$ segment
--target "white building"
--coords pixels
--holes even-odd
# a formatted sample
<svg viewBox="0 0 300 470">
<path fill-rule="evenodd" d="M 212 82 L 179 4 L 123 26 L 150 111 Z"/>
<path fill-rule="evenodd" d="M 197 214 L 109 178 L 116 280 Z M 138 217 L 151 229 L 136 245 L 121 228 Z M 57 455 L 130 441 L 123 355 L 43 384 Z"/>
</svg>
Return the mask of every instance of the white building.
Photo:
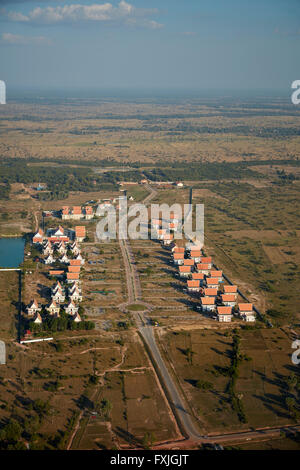
<svg viewBox="0 0 300 470">
<path fill-rule="evenodd" d="M 256 321 L 256 316 L 253 310 L 253 306 L 252 303 L 240 303 L 239 305 L 238 303 L 239 311 L 239 315 L 244 321 L 248 322 L 252 322 Z"/>
<path fill-rule="evenodd" d="M 229 306 L 219 306 L 217 309 L 217 317 L 219 322 L 231 322 L 232 316 L 232 308 Z"/>
</svg>

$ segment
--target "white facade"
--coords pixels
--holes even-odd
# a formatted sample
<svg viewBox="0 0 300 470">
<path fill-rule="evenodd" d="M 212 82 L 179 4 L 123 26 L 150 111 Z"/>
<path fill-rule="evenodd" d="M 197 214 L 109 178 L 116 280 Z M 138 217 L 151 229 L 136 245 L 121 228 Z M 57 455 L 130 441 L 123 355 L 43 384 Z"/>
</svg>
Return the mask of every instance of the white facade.
<svg viewBox="0 0 300 470">
<path fill-rule="evenodd" d="M 232 315 L 226 314 L 218 314 L 218 321 L 221 322 L 231 322 Z"/>
</svg>

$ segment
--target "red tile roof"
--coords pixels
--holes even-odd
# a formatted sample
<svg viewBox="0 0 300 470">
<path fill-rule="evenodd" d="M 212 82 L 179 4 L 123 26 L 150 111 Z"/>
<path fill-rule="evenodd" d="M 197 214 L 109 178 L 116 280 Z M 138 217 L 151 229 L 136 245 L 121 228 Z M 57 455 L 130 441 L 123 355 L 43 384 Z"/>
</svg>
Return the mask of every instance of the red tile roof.
<svg viewBox="0 0 300 470">
<path fill-rule="evenodd" d="M 85 226 L 77 226 L 76 225 L 75 230 L 76 237 L 85 237 L 86 233 L 86 231 Z"/>
<path fill-rule="evenodd" d="M 201 257 L 201 251 L 199 250 L 194 250 L 190 252 L 190 254 L 191 258 L 196 257 Z"/>
<path fill-rule="evenodd" d="M 92 215 L 93 213 L 93 208 L 90 206 L 86 206 L 85 208 L 86 214 Z"/>
<path fill-rule="evenodd" d="M 239 311 L 251 312 L 253 309 L 253 304 L 251 303 L 240 303 L 239 305 L 238 303 Z"/>
<path fill-rule="evenodd" d="M 180 253 L 184 254 L 185 250 L 184 247 L 181 247 L 175 246 L 173 252 L 174 253 Z"/>
<path fill-rule="evenodd" d="M 71 259 L 69 264 L 71 265 L 69 266 L 79 266 L 81 265 L 81 261 L 80 259 L 76 260 L 78 259 Z"/>
<path fill-rule="evenodd" d="M 217 278 L 206 278 L 206 282 L 208 286 L 214 285 L 218 285 Z"/>
<path fill-rule="evenodd" d="M 212 270 L 210 274 L 212 276 L 210 277 L 215 277 L 217 278 L 222 277 L 222 271 L 218 270 Z"/>
<path fill-rule="evenodd" d="M 80 273 L 81 266 L 68 266 L 68 272 L 73 273 Z"/>
<path fill-rule="evenodd" d="M 72 273 L 68 272 L 67 275 L 67 280 L 79 280 L 79 273 Z"/>
<path fill-rule="evenodd" d="M 201 297 L 201 303 L 204 305 L 214 305 L 215 301 L 216 300 L 212 297 Z"/>
<path fill-rule="evenodd" d="M 205 288 L 204 292 L 205 294 L 205 296 L 217 296 L 217 289 L 215 288 Z"/>
<path fill-rule="evenodd" d="M 235 302 L 236 298 L 234 294 L 222 294 L 222 301 L 225 302 Z"/>
<path fill-rule="evenodd" d="M 72 213 L 75 215 L 80 215 L 82 212 L 81 206 L 73 206 Z"/>
<path fill-rule="evenodd" d="M 219 306 L 217 309 L 218 314 L 221 315 L 231 315 L 232 313 L 232 307 L 228 306 L 229 307 L 225 306 Z"/>
<path fill-rule="evenodd" d="M 191 271 L 191 266 L 179 266 L 179 272 L 182 273 L 190 273 Z"/>
<path fill-rule="evenodd" d="M 202 273 L 194 273 L 196 272 L 192 273 L 192 278 L 196 280 L 196 279 L 201 280 L 205 279 L 204 278 L 204 274 Z"/>
<path fill-rule="evenodd" d="M 193 259 L 184 259 L 184 266 L 194 266 L 194 264 L 195 264 Z"/>
<path fill-rule="evenodd" d="M 182 253 L 177 253 L 175 252 L 173 256 L 174 260 L 177 260 L 184 259 L 184 252 Z"/>
<path fill-rule="evenodd" d="M 212 262 L 212 258 L 210 257 L 202 257 L 201 259 L 201 263 L 206 264 L 211 264 Z"/>
<path fill-rule="evenodd" d="M 198 264 L 197 265 L 197 269 L 200 270 L 209 270 L 210 268 L 209 269 L 209 264 L 204 264 L 200 263 Z"/>
<path fill-rule="evenodd" d="M 229 285 L 225 285 L 224 288 L 224 293 L 237 293 L 237 286 Z"/>
<path fill-rule="evenodd" d="M 200 285 L 200 281 L 198 280 L 188 280 L 187 282 L 187 286 L 190 287 L 199 287 Z"/>
</svg>

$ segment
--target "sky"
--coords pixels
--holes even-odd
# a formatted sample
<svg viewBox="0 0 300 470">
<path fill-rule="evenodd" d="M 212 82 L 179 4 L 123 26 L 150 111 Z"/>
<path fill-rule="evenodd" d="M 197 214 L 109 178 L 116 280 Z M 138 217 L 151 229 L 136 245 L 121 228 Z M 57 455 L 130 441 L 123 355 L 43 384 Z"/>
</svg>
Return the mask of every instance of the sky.
<svg viewBox="0 0 300 470">
<path fill-rule="evenodd" d="M 289 89 L 293 81 L 300 78 L 300 0 L 86 0 L 0 0 L 0 79 L 5 80 L 7 87 L 52 89 L 61 88 L 76 88 L 81 89 L 98 88 L 191 90 L 212 89 Z"/>
</svg>

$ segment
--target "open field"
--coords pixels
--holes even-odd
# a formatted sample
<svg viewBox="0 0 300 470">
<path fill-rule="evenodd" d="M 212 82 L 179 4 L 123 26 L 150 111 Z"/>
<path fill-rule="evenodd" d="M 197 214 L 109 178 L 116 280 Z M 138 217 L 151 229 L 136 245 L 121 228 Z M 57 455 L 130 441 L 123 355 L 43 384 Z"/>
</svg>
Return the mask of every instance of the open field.
<svg viewBox="0 0 300 470">
<path fill-rule="evenodd" d="M 39 107 L 31 103 L 17 104 L 8 104 L 3 112 L 1 120 L 1 155 L 10 157 L 59 158 L 70 161 L 83 159 L 87 161 L 110 158 L 121 162 L 128 161 L 153 162 L 157 159 L 173 161 L 184 158 L 195 161 L 235 161 L 254 156 L 260 159 L 276 158 L 281 159 L 285 155 L 297 154 L 299 147 L 299 135 L 292 130 L 299 128 L 300 119 L 298 110 L 284 102 L 270 102 L 266 108 L 263 102 L 238 103 L 227 101 L 225 106 L 216 99 L 206 100 L 195 100 L 188 102 L 184 101 L 165 103 L 151 102 L 143 103 L 87 101 L 81 100 L 76 107 L 71 103 L 60 101 L 39 103 Z"/>
<path fill-rule="evenodd" d="M 18 320 L 18 310 L 17 306 L 18 300 L 19 279 L 19 275 L 17 271 L 5 272 L 1 271 L 0 274 L 0 338 L 4 340 L 15 338 L 16 336 Z"/>
<path fill-rule="evenodd" d="M 292 340 L 288 331 L 281 329 L 238 330 L 241 341 L 241 354 L 246 355 L 247 360 L 241 363 L 236 384 L 236 393 L 242 403 L 246 419 L 246 423 L 241 422 L 237 413 L 232 406 L 228 387 L 229 381 L 227 371 L 230 366 L 232 354 L 232 333 L 205 329 L 183 330 L 179 327 L 159 337 L 162 349 L 194 414 L 199 419 L 199 427 L 204 434 L 228 432 L 240 429 L 258 428 L 268 426 L 277 426 L 295 423 L 285 401 L 292 391 L 287 388 L 288 377 L 292 374 L 299 374 L 297 368 L 291 361 L 291 346 Z M 205 390 L 197 387 L 197 381 L 208 384 Z M 188 360 L 187 349 L 192 351 L 192 361 Z"/>
</svg>

